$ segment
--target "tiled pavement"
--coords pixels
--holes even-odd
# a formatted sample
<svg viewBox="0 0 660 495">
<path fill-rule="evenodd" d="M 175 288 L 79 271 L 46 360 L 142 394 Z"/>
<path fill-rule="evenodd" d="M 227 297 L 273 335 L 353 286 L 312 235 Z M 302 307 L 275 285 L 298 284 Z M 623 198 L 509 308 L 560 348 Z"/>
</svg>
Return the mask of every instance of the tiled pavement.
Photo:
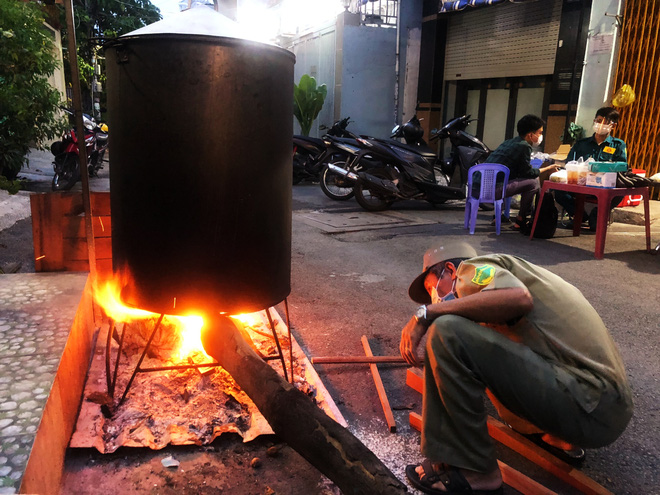
<svg viewBox="0 0 660 495">
<path fill-rule="evenodd" d="M 26 467 L 43 413 L 81 297 L 87 278 L 87 273 L 68 273 L 64 274 L 28 274 L 0 275 L 0 495 L 17 493 Z"/>
</svg>

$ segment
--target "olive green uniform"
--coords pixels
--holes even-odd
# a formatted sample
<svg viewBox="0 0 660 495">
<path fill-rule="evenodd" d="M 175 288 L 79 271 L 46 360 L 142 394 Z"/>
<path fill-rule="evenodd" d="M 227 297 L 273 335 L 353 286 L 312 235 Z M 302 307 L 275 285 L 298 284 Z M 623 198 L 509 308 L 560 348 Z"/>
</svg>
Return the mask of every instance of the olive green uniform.
<svg viewBox="0 0 660 495">
<path fill-rule="evenodd" d="M 525 287 L 533 298 L 533 310 L 517 321 L 487 326 L 456 315 L 442 315 L 429 327 L 426 347 L 423 416 L 422 451 L 430 460 L 487 473 L 496 467 L 495 450 L 487 430 L 487 413 L 484 402 L 484 389 L 488 388 L 507 409 L 547 432 L 580 447 L 600 447 L 611 443 L 623 432 L 632 414 L 632 396 L 619 352 L 600 317 L 578 289 L 547 270 L 513 256 L 494 254 L 465 260 L 458 268 L 454 294 L 459 298 L 484 290 Z"/>
</svg>

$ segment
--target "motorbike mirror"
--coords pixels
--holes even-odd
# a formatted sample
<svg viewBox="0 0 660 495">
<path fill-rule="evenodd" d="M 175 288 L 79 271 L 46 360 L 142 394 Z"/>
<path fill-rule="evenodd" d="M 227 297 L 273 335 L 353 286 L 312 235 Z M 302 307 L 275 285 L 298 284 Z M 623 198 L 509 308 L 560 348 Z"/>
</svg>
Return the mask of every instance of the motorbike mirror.
<svg viewBox="0 0 660 495">
<path fill-rule="evenodd" d="M 398 124 L 394 126 L 391 132 L 392 135 L 396 134 L 399 130 L 400 129 L 400 125 Z"/>
<path fill-rule="evenodd" d="M 96 126 L 93 120 L 88 118 L 87 117 L 83 115 L 83 121 L 84 127 L 88 130 L 94 130 Z"/>
</svg>

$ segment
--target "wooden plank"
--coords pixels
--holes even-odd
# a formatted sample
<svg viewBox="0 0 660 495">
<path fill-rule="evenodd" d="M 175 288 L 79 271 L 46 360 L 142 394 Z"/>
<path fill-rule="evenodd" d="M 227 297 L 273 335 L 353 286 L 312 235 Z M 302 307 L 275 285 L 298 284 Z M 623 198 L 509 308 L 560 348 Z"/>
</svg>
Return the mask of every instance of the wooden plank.
<svg viewBox="0 0 660 495">
<path fill-rule="evenodd" d="M 62 222 L 62 237 L 67 238 L 78 238 L 85 239 L 86 237 L 84 216 L 64 216 Z M 111 236 L 111 216 L 98 216 L 94 215 L 92 221 L 93 231 L 95 239 Z"/>
<path fill-rule="evenodd" d="M 422 416 L 419 414 L 414 412 L 410 412 L 409 415 L 409 424 L 416 430 L 421 432 L 422 428 Z"/>
<path fill-rule="evenodd" d="M 373 376 L 378 394 L 390 432 L 396 432 L 396 425 L 386 392 L 376 364 L 371 362 L 370 369 Z M 367 338 L 364 334 L 361 339 L 365 352 L 368 357 L 374 357 Z"/>
<path fill-rule="evenodd" d="M 88 259 L 87 243 L 86 239 L 76 238 L 63 238 L 63 257 L 64 261 L 80 261 Z M 95 245 L 96 245 L 97 258 L 102 259 L 112 258 L 112 249 L 111 238 L 107 237 L 97 238 Z"/>
<path fill-rule="evenodd" d="M 368 363 L 391 364 L 404 364 L 405 360 L 399 356 L 323 356 L 319 357 L 315 357 L 311 358 L 311 364 L 355 364 Z"/>
<path fill-rule="evenodd" d="M 90 198 L 92 209 L 92 216 L 108 216 L 111 214 L 110 197 L 110 192 L 91 192 Z"/>
<path fill-rule="evenodd" d="M 34 254 L 35 258 L 35 272 L 62 270 L 62 254 L 61 219 L 63 215 L 63 207 L 68 206 L 59 195 L 44 193 L 42 194 L 32 194 L 30 198 L 32 221 Z"/>
<path fill-rule="evenodd" d="M 491 437 L 515 451 L 568 484 L 588 495 L 612 495 L 611 492 L 577 469 L 562 461 L 494 418 L 488 417 L 488 429 Z"/>
<path fill-rule="evenodd" d="M 556 493 L 548 489 L 544 486 L 502 462 L 498 460 L 498 464 L 502 473 L 503 482 L 515 489 L 524 495 L 556 495 Z M 422 427 L 422 416 L 414 412 L 409 412 L 409 422 L 412 428 L 421 431 Z"/>
<path fill-rule="evenodd" d="M 503 482 L 507 485 L 513 488 L 524 495 L 556 495 L 558 494 L 520 472 L 516 470 L 504 463 L 498 460 L 498 464 L 502 475 Z"/>
<path fill-rule="evenodd" d="M 414 368 L 408 368 L 406 378 L 406 384 L 414 390 L 418 392 L 423 394 L 423 377 L 418 369 Z"/>
<path fill-rule="evenodd" d="M 32 218 L 33 240 L 36 272 L 69 270 L 88 271 L 86 235 L 84 224 L 82 197 L 81 193 L 66 192 L 64 193 L 46 193 L 34 194 L 30 196 Z M 107 239 L 98 243 L 100 247 L 97 257 L 101 259 L 111 258 L 111 243 L 110 192 L 99 192 L 91 195 L 92 207 L 99 213 L 93 219 L 94 235 Z M 82 243 L 66 240 L 67 237 L 81 237 Z M 73 268 L 69 261 L 85 261 L 85 269 L 78 262 Z"/>
</svg>

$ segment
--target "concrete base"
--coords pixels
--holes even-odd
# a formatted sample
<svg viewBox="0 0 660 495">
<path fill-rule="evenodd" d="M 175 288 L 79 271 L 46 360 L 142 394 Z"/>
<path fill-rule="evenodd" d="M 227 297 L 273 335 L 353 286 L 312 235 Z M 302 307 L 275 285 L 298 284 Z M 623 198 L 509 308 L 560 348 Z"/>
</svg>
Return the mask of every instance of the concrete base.
<svg viewBox="0 0 660 495">
<path fill-rule="evenodd" d="M 0 494 L 25 493 L 58 494 L 66 448 L 79 410 L 82 391 L 90 359 L 95 328 L 87 273 L 52 273 L 48 274 L 28 274 L 0 275 Z"/>
</svg>

